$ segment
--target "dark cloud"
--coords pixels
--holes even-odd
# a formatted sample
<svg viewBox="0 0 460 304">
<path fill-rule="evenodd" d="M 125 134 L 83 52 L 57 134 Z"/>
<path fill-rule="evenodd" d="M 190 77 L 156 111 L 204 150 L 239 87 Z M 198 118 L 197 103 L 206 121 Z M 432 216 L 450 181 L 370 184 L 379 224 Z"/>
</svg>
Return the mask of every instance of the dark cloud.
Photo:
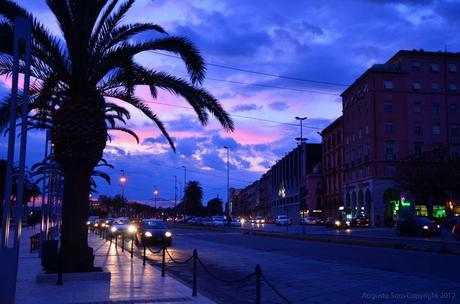
<svg viewBox="0 0 460 304">
<path fill-rule="evenodd" d="M 280 101 L 276 101 L 274 102 L 268 104 L 268 105 L 270 109 L 277 111 L 284 111 L 288 109 L 290 105 L 285 102 Z"/>
<path fill-rule="evenodd" d="M 222 148 L 225 146 L 229 147 L 230 149 L 235 150 L 242 146 L 233 139 L 234 138 L 228 137 L 222 137 L 219 135 L 213 135 L 211 139 L 212 144 L 217 148 Z"/>
<path fill-rule="evenodd" d="M 258 110 L 262 109 L 262 106 L 258 106 L 255 104 L 241 104 L 234 106 L 232 109 L 232 111 L 237 112 L 244 112 Z"/>
<path fill-rule="evenodd" d="M 172 131 L 176 131 L 180 132 L 185 131 L 201 131 L 204 129 L 203 128 L 195 116 L 187 115 L 178 115 L 180 116 L 176 119 L 167 121 L 166 120 L 167 130 Z"/>
</svg>

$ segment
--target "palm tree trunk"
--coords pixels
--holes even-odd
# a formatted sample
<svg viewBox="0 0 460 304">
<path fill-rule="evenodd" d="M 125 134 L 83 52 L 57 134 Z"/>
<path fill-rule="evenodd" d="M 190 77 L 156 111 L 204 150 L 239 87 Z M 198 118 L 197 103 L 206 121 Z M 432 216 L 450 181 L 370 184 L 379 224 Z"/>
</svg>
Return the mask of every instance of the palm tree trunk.
<svg viewBox="0 0 460 304">
<path fill-rule="evenodd" d="M 93 264 L 94 258 L 92 248 L 88 247 L 88 232 L 86 224 L 89 211 L 89 198 L 90 188 L 89 183 L 90 175 L 86 169 L 83 170 L 76 165 L 74 169 L 64 172 L 64 187 L 62 217 L 61 244 L 60 250 L 61 260 L 63 264 L 63 271 L 68 272 L 81 272 L 93 270 Z"/>
</svg>

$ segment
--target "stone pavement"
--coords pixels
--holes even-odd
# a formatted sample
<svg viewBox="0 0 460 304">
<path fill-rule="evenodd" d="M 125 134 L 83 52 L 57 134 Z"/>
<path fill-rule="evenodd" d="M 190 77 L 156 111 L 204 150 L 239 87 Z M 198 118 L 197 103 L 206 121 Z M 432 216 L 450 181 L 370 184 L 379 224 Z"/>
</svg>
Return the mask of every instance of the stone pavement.
<svg viewBox="0 0 460 304">
<path fill-rule="evenodd" d="M 222 275 L 231 271 L 235 277 L 241 277 L 256 265 L 260 264 L 267 279 L 284 295 L 294 303 L 430 303 L 460 303 L 459 283 L 434 277 L 425 277 L 375 269 L 326 261 L 290 256 L 271 251 L 256 250 L 197 239 L 198 234 L 203 232 L 183 234 L 177 229 L 175 236 L 175 244 L 171 250 L 176 254 L 189 255 L 194 248 L 198 249 L 199 254 L 208 265 L 213 265 L 215 270 L 219 269 Z M 262 292 L 263 303 L 283 303 L 265 285 Z M 233 289 L 233 294 L 236 299 L 240 299 L 240 303 L 251 303 L 242 300 L 250 298 L 251 294 L 241 289 Z M 437 257 L 433 257 L 431 261 L 435 267 Z"/>
<path fill-rule="evenodd" d="M 27 304 L 46 304 L 77 303 L 93 304 L 100 303 L 201 303 L 215 303 L 203 296 L 193 297 L 191 289 L 169 276 L 162 278 L 159 270 L 149 265 L 143 266 L 141 259 L 135 257 L 131 259 L 127 250 L 123 253 L 93 234 L 90 234 L 89 241 L 95 252 L 95 266 L 101 266 L 107 268 L 111 273 L 111 281 L 95 281 L 64 282 L 63 286 L 58 286 L 53 283 L 45 283 L 39 284 L 35 283 L 35 278 L 41 268 L 37 253 L 29 253 L 28 238 L 33 232 L 26 229 L 23 234 L 20 251 L 16 303 Z"/>
</svg>

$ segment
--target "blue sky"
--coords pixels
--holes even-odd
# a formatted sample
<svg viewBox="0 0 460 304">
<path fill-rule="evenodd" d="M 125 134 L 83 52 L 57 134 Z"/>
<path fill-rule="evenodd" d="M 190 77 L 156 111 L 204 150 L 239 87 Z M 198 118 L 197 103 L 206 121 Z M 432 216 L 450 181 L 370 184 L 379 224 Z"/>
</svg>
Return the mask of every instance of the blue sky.
<svg viewBox="0 0 460 304">
<path fill-rule="evenodd" d="M 372 64 L 384 62 L 400 49 L 415 49 L 460 51 L 460 1 L 384 1 L 370 0 L 342 1 L 212 0 L 191 1 L 183 0 L 138 0 L 125 22 L 148 21 L 160 24 L 171 34 L 185 36 L 195 43 L 208 63 L 207 76 L 203 86 L 216 96 L 233 116 L 236 126 L 235 133 L 225 133 L 214 120 L 207 127 L 201 127 L 183 100 L 161 92 L 157 100 L 150 100 L 150 105 L 166 123 L 177 145 L 177 154 L 172 152 L 153 124 L 133 109 L 133 118 L 129 124 L 141 136 L 141 145 L 125 135 L 114 133 L 103 156 L 116 167 L 106 171 L 112 175 L 112 185 L 100 181 L 98 189 L 101 194 L 115 194 L 121 191 L 117 181 L 121 170 L 126 170 L 128 181 L 124 192 L 128 198 L 147 202 L 151 199 L 154 186 L 159 189 L 161 198 L 174 199 L 174 175 L 182 183 L 184 165 L 188 167 L 187 178 L 200 181 L 204 189 L 205 201 L 217 195 L 226 197 L 226 153 L 222 146 L 230 146 L 230 184 L 235 187 L 243 187 L 256 179 L 296 144 L 294 138 L 300 135 L 294 116 L 307 116 L 305 132 L 309 142 L 320 142 L 317 132 L 341 114 L 340 92 Z M 144 53 L 137 58 L 139 63 L 183 77 L 187 73 L 179 60 L 158 54 Z M 53 17 L 42 0 L 22 0 L 17 2 L 31 11 L 52 31 L 59 33 Z M 35 132 L 29 139 L 28 162 L 33 163 L 42 158 L 44 135 Z M 223 68 L 215 65 L 231 66 L 235 68 L 316 81 L 296 81 Z M 1 137 L 0 142 L 1 153 L 6 156 L 6 137 Z M 146 97 L 146 88 L 139 88 L 136 93 Z M 0 89 L 0 96 L 9 89 L 3 85 Z M 331 82 L 339 85 L 320 84 L 316 82 Z"/>
</svg>

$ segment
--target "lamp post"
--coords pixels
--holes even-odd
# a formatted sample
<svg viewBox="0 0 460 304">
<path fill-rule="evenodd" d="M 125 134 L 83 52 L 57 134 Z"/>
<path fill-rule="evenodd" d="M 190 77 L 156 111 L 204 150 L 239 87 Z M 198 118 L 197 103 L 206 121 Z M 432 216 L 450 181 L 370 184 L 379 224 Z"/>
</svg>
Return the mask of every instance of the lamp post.
<svg viewBox="0 0 460 304">
<path fill-rule="evenodd" d="M 184 170 L 184 183 L 183 187 L 184 185 L 183 196 L 183 216 L 184 222 L 185 224 L 186 218 L 186 207 L 185 196 L 186 180 L 186 166 L 182 166 L 182 167 Z"/>
<path fill-rule="evenodd" d="M 300 122 L 300 137 L 295 138 L 298 142 L 300 147 L 300 157 L 299 161 L 300 165 L 299 184 L 299 206 L 301 218 L 302 231 L 304 235 L 305 233 L 305 227 L 304 223 L 305 213 L 304 209 L 305 205 L 302 188 L 302 178 L 304 170 L 303 157 L 304 159 L 304 150 L 303 152 L 304 143 L 307 139 L 303 137 L 303 121 L 307 119 L 307 117 L 299 117 L 297 116 L 294 118 Z"/>
<path fill-rule="evenodd" d="M 159 193 L 159 192 L 156 186 L 154 186 L 154 192 L 153 190 L 154 198 L 155 209 L 157 209 L 157 196 Z"/>
<path fill-rule="evenodd" d="M 225 148 L 227 152 L 227 198 L 228 212 L 228 216 L 231 216 L 231 210 L 230 199 L 229 182 L 229 152 L 230 148 L 228 146 L 224 146 L 224 150 Z"/>
</svg>

